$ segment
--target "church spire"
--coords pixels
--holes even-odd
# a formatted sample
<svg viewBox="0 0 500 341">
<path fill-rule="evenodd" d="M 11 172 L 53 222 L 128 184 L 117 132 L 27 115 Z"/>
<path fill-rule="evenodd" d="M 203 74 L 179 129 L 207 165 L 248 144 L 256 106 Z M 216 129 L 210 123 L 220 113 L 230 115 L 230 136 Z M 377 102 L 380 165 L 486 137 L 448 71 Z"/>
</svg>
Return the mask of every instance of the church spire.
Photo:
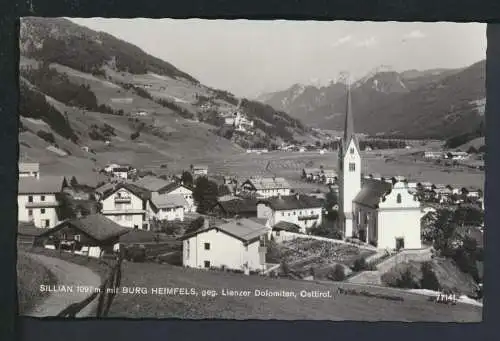
<svg viewBox="0 0 500 341">
<path fill-rule="evenodd" d="M 358 147 L 357 138 L 356 140 L 354 129 L 354 125 L 352 109 L 351 89 L 350 79 L 348 75 L 346 83 L 347 92 L 346 101 L 346 112 L 344 130 L 344 139 L 343 137 L 344 151 L 346 150 L 352 138 L 354 142 L 357 148 Z"/>
</svg>

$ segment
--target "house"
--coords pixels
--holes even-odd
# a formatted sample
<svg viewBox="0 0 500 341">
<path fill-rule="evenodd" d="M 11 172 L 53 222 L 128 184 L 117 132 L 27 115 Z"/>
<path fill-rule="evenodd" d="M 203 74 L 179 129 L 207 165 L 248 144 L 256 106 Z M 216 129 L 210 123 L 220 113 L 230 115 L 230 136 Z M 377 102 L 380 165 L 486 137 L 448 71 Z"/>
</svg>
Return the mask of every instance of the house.
<svg viewBox="0 0 500 341">
<path fill-rule="evenodd" d="M 22 162 L 18 164 L 19 172 L 19 178 L 24 177 L 33 177 L 37 179 L 39 179 L 40 176 L 39 163 L 28 163 Z"/>
<path fill-rule="evenodd" d="M 124 227 L 143 229 L 148 230 L 149 226 L 148 202 L 150 198 L 150 193 L 143 189 L 128 183 L 118 184 L 113 190 L 107 192 L 101 199 L 102 209 L 101 213 L 106 217 Z"/>
<path fill-rule="evenodd" d="M 208 166 L 204 165 L 192 165 L 191 167 L 191 171 L 194 177 L 203 176 L 207 176 L 208 174 Z"/>
<path fill-rule="evenodd" d="M 212 225 L 206 219 L 204 226 L 198 230 L 187 234 L 182 237 L 183 243 L 183 266 L 187 267 L 208 269 L 213 268 L 223 268 L 243 271 L 247 274 L 251 271 L 261 271 L 265 269 L 265 259 L 266 249 L 263 243 L 268 230 L 265 226 L 249 219 L 235 219 L 231 221 Z"/>
<path fill-rule="evenodd" d="M 281 221 L 289 222 L 300 226 L 302 233 L 306 233 L 308 228 L 322 224 L 322 216 L 324 201 L 311 196 L 309 196 L 302 194 L 293 194 L 295 195 L 283 196 L 278 196 L 259 200 L 257 204 L 257 218 L 268 218 L 268 226 L 273 226 Z"/>
<path fill-rule="evenodd" d="M 302 173 L 306 180 L 311 181 L 319 181 L 322 173 L 322 169 L 318 168 L 304 168 Z"/>
<path fill-rule="evenodd" d="M 482 196 L 482 192 L 480 189 L 473 187 L 463 187 L 462 190 L 462 194 L 467 196 L 469 198 L 475 198 L 477 199 L 481 197 Z"/>
<path fill-rule="evenodd" d="M 113 254 L 119 246 L 119 237 L 131 231 L 119 225 L 99 213 L 81 218 L 64 221 L 53 228 L 44 232 L 37 237 L 37 239 L 44 239 L 45 248 L 65 250 L 78 254 L 96 258 L 100 258 L 104 254 Z"/>
<path fill-rule="evenodd" d="M 244 218 L 257 217 L 257 200 L 253 198 L 233 198 L 235 199 L 224 201 L 218 200 L 217 204 L 211 209 L 211 213 L 217 216 L 224 218 L 233 218 L 237 217 Z"/>
<path fill-rule="evenodd" d="M 19 222 L 17 230 L 17 243 L 18 247 L 31 247 L 39 245 L 38 238 L 42 233 L 46 231 L 46 229 L 37 227 L 31 222 Z"/>
<path fill-rule="evenodd" d="M 169 181 L 153 176 L 144 176 L 130 183 L 138 187 L 140 187 L 149 191 L 153 193 L 155 192 L 158 193 L 171 186 L 171 181 Z"/>
<path fill-rule="evenodd" d="M 454 151 L 453 152 L 449 152 L 445 155 L 447 155 L 447 158 L 449 158 L 453 160 L 465 160 L 469 159 L 470 155 L 466 152 Z"/>
<path fill-rule="evenodd" d="M 37 228 L 50 228 L 56 225 L 59 220 L 57 211 L 60 204 L 57 197 L 62 191 L 64 184 L 64 177 L 58 176 L 45 176 L 40 178 L 30 177 L 20 177 L 18 184 L 18 194 L 17 198 L 18 204 L 18 221 L 25 222 L 32 222 Z"/>
<path fill-rule="evenodd" d="M 113 169 L 122 167 L 121 165 L 117 164 L 110 164 L 103 168 L 103 170 L 105 173 L 110 173 L 114 170 Z"/>
<path fill-rule="evenodd" d="M 107 182 L 98 187 L 94 190 L 94 195 L 96 199 L 96 200 L 100 201 L 104 195 L 111 191 L 115 188 L 116 184 L 109 182 Z"/>
<path fill-rule="evenodd" d="M 115 167 L 117 168 L 113 168 L 111 172 L 112 176 L 122 179 L 128 179 L 132 172 L 132 168 L 130 167 Z"/>
<path fill-rule="evenodd" d="M 164 220 L 171 221 L 175 220 L 184 221 L 184 207 L 187 206 L 187 202 L 182 194 L 172 194 L 160 195 L 156 193 L 152 193 L 151 198 L 149 204 L 150 213 L 150 217 L 153 217 L 159 220 Z"/>
<path fill-rule="evenodd" d="M 274 240 L 279 243 L 283 242 L 287 240 L 292 239 L 296 237 L 295 234 L 300 233 L 301 229 L 298 225 L 285 221 L 279 221 L 278 223 L 271 227 L 271 234 Z"/>
<path fill-rule="evenodd" d="M 434 151 L 425 151 L 424 154 L 424 158 L 429 159 L 439 159 L 444 157 L 446 155 L 442 152 Z"/>
<path fill-rule="evenodd" d="M 266 198 L 279 195 L 285 196 L 290 194 L 291 190 L 291 186 L 289 184 L 284 178 L 278 177 L 268 178 L 258 177 L 254 177 L 249 179 L 242 183 L 241 187 L 241 191 L 247 194 L 258 197 L 262 198 Z"/>
<path fill-rule="evenodd" d="M 187 186 L 177 182 L 172 182 L 167 186 L 158 191 L 158 194 L 162 195 L 171 194 L 179 194 L 183 196 L 186 202 L 184 209 L 185 209 L 185 213 L 193 213 L 197 211 L 197 207 L 194 201 L 193 194 L 193 189 Z"/>
<path fill-rule="evenodd" d="M 421 239 L 421 226 L 420 222 L 422 214 L 418 197 L 409 193 L 409 187 L 405 181 L 399 181 L 370 178 L 361 178 L 362 160 L 357 136 L 354 131 L 350 87 L 347 91 L 347 109 L 344 130 L 344 134 L 339 151 L 338 161 L 339 179 L 339 219 L 345 238 L 356 238 L 365 243 L 369 243 L 381 249 L 418 249 L 422 248 Z"/>
<path fill-rule="evenodd" d="M 321 177 L 321 181 L 325 184 L 329 185 L 330 184 L 334 184 L 337 180 L 338 176 L 336 171 L 332 169 L 324 169 L 322 172 Z"/>
</svg>

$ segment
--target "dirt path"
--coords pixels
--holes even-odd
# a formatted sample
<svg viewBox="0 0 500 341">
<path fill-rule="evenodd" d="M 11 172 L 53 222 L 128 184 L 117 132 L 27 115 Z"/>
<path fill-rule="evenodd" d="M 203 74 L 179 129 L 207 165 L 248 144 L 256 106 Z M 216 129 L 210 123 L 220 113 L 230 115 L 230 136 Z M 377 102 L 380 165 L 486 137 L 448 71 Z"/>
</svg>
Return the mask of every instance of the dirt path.
<svg viewBox="0 0 500 341">
<path fill-rule="evenodd" d="M 45 266 L 53 273 L 57 280 L 57 287 L 62 285 L 68 288 L 72 288 L 72 292 L 51 292 L 49 296 L 35 307 L 32 311 L 26 314 L 27 316 L 40 317 L 44 317 L 55 316 L 68 306 L 81 301 L 88 297 L 92 293 L 77 292 L 77 286 L 84 286 L 97 288 L 101 285 L 101 281 L 100 277 L 88 268 L 51 257 L 35 254 L 25 253 L 34 260 Z M 91 315 L 94 311 L 97 302 L 95 300 L 80 312 L 76 317 L 85 317 Z"/>
</svg>

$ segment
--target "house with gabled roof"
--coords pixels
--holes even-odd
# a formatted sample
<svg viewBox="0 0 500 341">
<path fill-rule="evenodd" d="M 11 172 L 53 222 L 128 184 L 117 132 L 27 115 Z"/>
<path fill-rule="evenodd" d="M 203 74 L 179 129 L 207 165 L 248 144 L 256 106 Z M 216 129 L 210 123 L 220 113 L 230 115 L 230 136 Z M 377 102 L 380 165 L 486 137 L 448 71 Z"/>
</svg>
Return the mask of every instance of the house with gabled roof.
<svg viewBox="0 0 500 341">
<path fill-rule="evenodd" d="M 111 190 L 106 192 L 101 199 L 102 209 L 101 213 L 108 218 L 120 225 L 125 227 L 149 230 L 149 216 L 148 205 L 151 195 L 147 190 L 128 183 L 122 183 L 117 185 Z"/>
<path fill-rule="evenodd" d="M 207 269 L 214 268 L 223 268 L 242 271 L 248 274 L 252 271 L 261 271 L 265 269 L 265 259 L 266 249 L 264 245 L 264 241 L 269 229 L 263 225 L 249 219 L 234 219 L 227 222 L 212 224 L 211 225 L 207 219 L 201 228 L 195 231 L 188 233 L 181 238 L 183 241 L 183 265 L 187 267 Z"/>
<path fill-rule="evenodd" d="M 241 191 L 246 194 L 249 194 L 256 197 L 261 198 L 267 198 L 279 195 L 285 196 L 290 194 L 291 190 L 291 186 L 285 178 L 279 177 L 253 177 L 241 183 Z"/>
<path fill-rule="evenodd" d="M 237 217 L 244 218 L 257 217 L 257 200 L 254 198 L 242 198 L 236 197 L 229 200 L 218 200 L 214 207 L 210 210 L 212 214 L 225 218 L 233 218 Z"/>
<path fill-rule="evenodd" d="M 17 198 L 18 204 L 18 221 L 25 222 L 32 222 L 37 228 L 49 228 L 54 226 L 59 222 L 58 211 L 59 204 L 58 197 L 62 192 L 65 182 L 64 176 L 45 176 L 40 178 L 30 177 L 20 177 L 18 184 L 18 194 Z"/>
<path fill-rule="evenodd" d="M 160 195 L 154 191 L 151 196 L 150 202 L 149 203 L 150 217 L 153 217 L 159 220 L 164 220 L 171 221 L 175 220 L 184 221 L 184 212 L 187 202 L 182 194 L 170 194 Z"/>
<path fill-rule="evenodd" d="M 278 196 L 269 198 L 261 199 L 257 202 L 257 218 L 267 218 L 268 220 L 267 226 L 275 226 L 279 221 L 284 221 L 298 225 L 301 229 L 300 233 L 306 233 L 309 228 L 320 225 L 322 222 L 322 218 L 324 201 L 315 197 L 302 194 L 293 194 L 295 195 L 283 196 Z"/>
<path fill-rule="evenodd" d="M 104 216 L 100 214 L 94 214 L 80 218 L 63 221 L 53 228 L 46 230 L 35 238 L 39 240 L 44 238 L 44 243 L 47 248 L 64 250 L 91 257 L 100 258 L 104 253 L 113 254 L 119 247 L 119 238 L 130 231 L 130 229 L 123 227 Z"/>
<path fill-rule="evenodd" d="M 160 190 L 158 192 L 159 195 L 174 194 L 179 194 L 183 196 L 186 202 L 185 208 L 185 213 L 191 212 L 192 213 L 196 212 L 197 208 L 193 196 L 193 189 L 190 187 L 181 183 L 175 182 L 171 182 L 168 186 L 164 187 Z"/>
<path fill-rule="evenodd" d="M 39 163 L 29 162 L 20 162 L 18 166 L 19 173 L 19 177 L 32 177 L 38 179 L 39 179 L 40 175 L 40 167 Z"/>
</svg>

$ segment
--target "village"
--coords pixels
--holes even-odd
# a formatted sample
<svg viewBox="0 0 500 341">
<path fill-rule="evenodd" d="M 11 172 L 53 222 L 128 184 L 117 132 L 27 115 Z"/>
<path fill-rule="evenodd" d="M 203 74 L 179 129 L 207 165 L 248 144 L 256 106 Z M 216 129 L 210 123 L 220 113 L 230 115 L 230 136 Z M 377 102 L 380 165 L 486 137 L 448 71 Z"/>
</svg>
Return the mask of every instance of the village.
<svg viewBox="0 0 500 341">
<path fill-rule="evenodd" d="M 144 172 L 129 165 L 110 164 L 99 171 L 107 180 L 95 187 L 80 183 L 75 176 L 54 176 L 42 174 L 39 163 L 20 162 L 19 166 L 18 215 L 18 246 L 27 252 L 42 249 L 97 259 L 120 258 L 133 263 L 164 263 L 197 271 L 222 272 L 306 281 L 344 282 L 357 284 L 452 292 L 465 300 L 481 300 L 482 275 L 478 267 L 482 260 L 474 251 L 482 249 L 484 202 L 482 190 L 458 184 L 438 184 L 413 180 L 397 174 L 363 174 L 361 149 L 352 121 L 352 112 L 348 104 L 344 134 L 339 143 L 337 168 L 304 168 L 297 176 L 304 183 L 316 185 L 309 192 L 297 191 L 285 177 L 252 176 L 243 178 L 230 174 L 213 174 L 207 165 L 194 164 L 180 173 L 159 177 Z M 431 263 L 440 264 L 451 258 L 456 264 L 438 280 L 434 272 L 423 269 Z M 447 285 L 443 277 L 473 276 L 474 280 L 459 280 Z M 412 279 L 411 267 L 418 268 L 422 265 L 423 277 L 419 280 Z M 458 227 L 450 226 L 442 219 L 452 220 Z M 444 153 L 440 157 L 455 157 Z M 422 154 L 423 158 L 430 158 L 430 154 Z"/>
</svg>

